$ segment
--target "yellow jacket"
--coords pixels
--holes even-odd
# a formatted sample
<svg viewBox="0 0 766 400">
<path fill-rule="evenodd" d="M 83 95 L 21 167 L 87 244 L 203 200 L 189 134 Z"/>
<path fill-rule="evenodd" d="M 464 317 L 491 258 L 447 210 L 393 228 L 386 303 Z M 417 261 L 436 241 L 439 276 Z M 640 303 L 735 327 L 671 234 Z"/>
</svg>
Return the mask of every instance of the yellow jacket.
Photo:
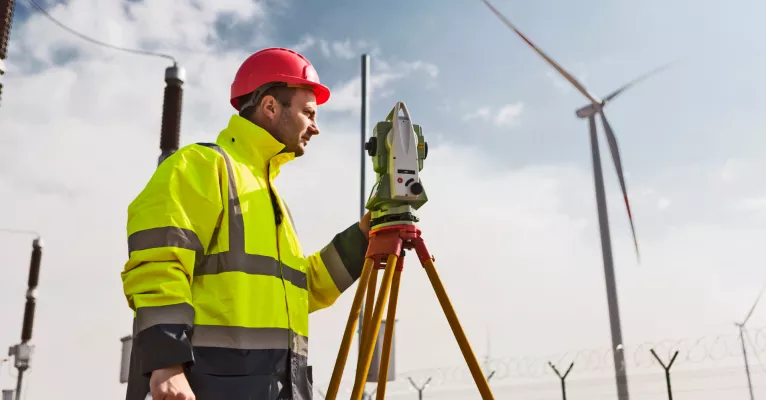
<svg viewBox="0 0 766 400">
<path fill-rule="evenodd" d="M 121 275 L 128 304 L 135 311 L 131 368 L 127 399 L 143 399 L 148 391 L 148 378 L 153 370 L 184 363 L 187 377 L 198 399 L 312 399 L 307 374 L 308 336 L 308 314 L 331 305 L 360 275 L 368 242 L 356 222 L 335 237 L 321 250 L 305 257 L 287 207 L 273 185 L 281 166 L 295 158 L 293 153 L 283 152 L 284 146 L 264 130 L 235 114 L 213 144 L 198 143 L 183 147 L 161 163 L 147 185 L 129 206 L 127 227 L 129 256 Z"/>
</svg>

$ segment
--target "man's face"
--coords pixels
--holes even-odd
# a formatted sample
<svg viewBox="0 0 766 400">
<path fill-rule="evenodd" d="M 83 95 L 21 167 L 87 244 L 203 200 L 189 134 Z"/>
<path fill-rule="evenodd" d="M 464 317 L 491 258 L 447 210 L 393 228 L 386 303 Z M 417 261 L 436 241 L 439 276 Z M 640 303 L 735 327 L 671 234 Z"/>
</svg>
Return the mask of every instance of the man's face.
<svg viewBox="0 0 766 400">
<path fill-rule="evenodd" d="M 316 113 L 317 107 L 314 91 L 303 89 L 297 89 L 291 103 L 290 107 L 285 107 L 280 104 L 276 103 L 275 111 L 271 116 L 271 125 L 268 130 L 276 139 L 286 146 L 285 151 L 295 153 L 296 157 L 302 156 L 308 143 L 312 136 L 319 134 L 319 130 L 316 123 Z"/>
</svg>

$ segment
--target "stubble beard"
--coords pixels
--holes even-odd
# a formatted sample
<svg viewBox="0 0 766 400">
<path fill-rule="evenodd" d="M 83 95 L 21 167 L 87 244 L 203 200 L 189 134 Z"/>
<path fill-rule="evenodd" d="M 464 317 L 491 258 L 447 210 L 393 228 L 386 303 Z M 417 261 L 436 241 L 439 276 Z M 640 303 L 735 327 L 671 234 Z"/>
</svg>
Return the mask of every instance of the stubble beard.
<svg viewBox="0 0 766 400">
<path fill-rule="evenodd" d="M 284 144 L 288 152 L 294 152 L 296 157 L 300 157 L 304 154 L 304 150 L 300 146 L 301 137 L 296 137 L 294 129 L 295 125 L 293 118 L 293 111 L 289 108 L 283 108 L 279 119 L 274 130 L 278 133 L 278 140 Z M 296 140 L 293 144 L 292 140 Z"/>
</svg>

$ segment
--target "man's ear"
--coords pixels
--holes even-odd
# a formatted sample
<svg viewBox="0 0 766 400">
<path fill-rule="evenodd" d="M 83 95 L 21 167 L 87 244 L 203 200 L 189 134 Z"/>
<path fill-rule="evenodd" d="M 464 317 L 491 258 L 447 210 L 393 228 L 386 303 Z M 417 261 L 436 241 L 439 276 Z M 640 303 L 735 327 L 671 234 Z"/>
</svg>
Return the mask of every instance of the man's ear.
<svg viewBox="0 0 766 400">
<path fill-rule="evenodd" d="M 261 112 L 264 116 L 270 120 L 274 120 L 277 116 L 278 108 L 278 103 L 274 97 L 270 95 L 267 95 L 262 98 L 261 103 L 259 107 Z"/>
</svg>

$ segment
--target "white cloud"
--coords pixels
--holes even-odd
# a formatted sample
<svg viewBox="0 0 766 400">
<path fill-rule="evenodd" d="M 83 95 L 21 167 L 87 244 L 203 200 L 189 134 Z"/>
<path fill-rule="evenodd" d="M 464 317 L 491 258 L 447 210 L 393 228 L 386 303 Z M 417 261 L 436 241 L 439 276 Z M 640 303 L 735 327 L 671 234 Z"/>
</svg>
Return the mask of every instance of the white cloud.
<svg viewBox="0 0 766 400">
<path fill-rule="evenodd" d="M 477 119 L 486 121 L 490 121 L 496 126 L 502 128 L 509 128 L 517 126 L 524 107 L 524 103 L 520 101 L 500 107 L 494 114 L 490 107 L 484 106 L 466 114 L 462 118 L 463 121 L 469 121 Z"/>
<path fill-rule="evenodd" d="M 304 35 L 306 36 L 302 37 L 298 44 L 293 45 L 291 48 L 296 51 L 300 53 L 304 53 L 311 48 L 316 44 L 316 40 L 313 36 L 309 35 Z"/>
<path fill-rule="evenodd" d="M 411 77 L 415 74 L 424 75 L 432 81 L 438 76 L 439 70 L 436 65 L 423 61 L 387 61 L 371 54 L 371 65 L 368 86 L 368 92 L 371 99 L 375 96 L 385 97 L 392 94 L 391 86 L 395 83 Z M 361 101 L 361 77 L 357 76 L 341 83 L 330 87 L 332 91 L 331 99 L 323 109 L 323 111 L 340 112 L 351 112 L 354 116 L 359 113 Z M 381 89 L 389 89 L 382 92 Z M 422 80 L 419 84 L 423 84 Z"/>
<path fill-rule="evenodd" d="M 120 337 L 131 331 L 131 314 L 124 300 L 119 276 L 126 254 L 124 226 L 126 207 L 154 170 L 157 152 L 165 61 L 110 52 L 68 37 L 49 22 L 36 17 L 30 23 L 13 27 L 19 30 L 0 113 L 4 133 L 0 137 L 0 220 L 4 226 L 39 230 L 46 239 L 33 341 L 37 346 L 27 388 L 28 400 L 74 397 L 82 393 L 83 383 L 100 398 L 122 398 L 125 388 L 117 383 Z M 491 326 L 493 355 L 544 355 L 575 348 L 603 348 L 609 341 L 600 252 L 590 166 L 549 165 L 510 169 L 487 157 L 479 143 L 473 147 L 431 146 L 422 177 L 430 202 L 420 211 L 425 240 L 436 259 L 437 269 L 477 355 L 483 357 L 485 326 Z M 721 183 L 721 168 L 667 170 L 660 178 L 635 177 L 628 185 L 640 195 L 633 204 L 641 237 L 642 265 L 636 265 L 618 186 L 607 185 L 625 341 L 634 344 L 647 340 L 732 331 L 731 317 L 743 314 L 766 275 L 752 265 L 763 259 L 764 227 L 733 223 L 728 217 L 749 217 L 745 210 L 725 208 L 753 197 L 745 171 L 764 171 L 763 164 L 740 159 L 740 168 Z M 289 202 L 307 251 L 319 249 L 334 233 L 358 218 L 357 123 L 330 116 L 319 120 L 326 134 L 311 142 L 307 155 L 285 169 L 277 184 Z M 396 354 L 399 393 L 408 385 L 401 371 L 464 363 L 426 276 L 413 255 L 408 255 L 399 303 Z M 179 17 L 149 25 L 145 17 L 168 15 L 164 2 L 138 3 L 139 23 L 121 16 L 120 5 L 85 0 L 55 7 L 52 14 L 89 32 L 127 46 L 155 37 L 181 47 L 210 34 L 215 10 L 207 6 L 207 14 L 186 3 L 172 5 Z M 226 99 L 230 79 L 246 52 L 193 52 L 180 54 L 189 75 L 184 98 L 183 143 L 214 139 L 232 112 Z M 18 343 L 29 259 L 29 238 L 0 234 L 0 253 L 4 254 L 0 296 L 1 345 Z M 334 307 L 311 316 L 311 359 L 319 388 L 329 379 L 353 295 L 349 292 Z M 440 70 L 429 63 L 375 59 L 372 87 L 378 89 L 413 76 L 435 78 Z M 358 108 L 357 78 L 335 88 L 330 108 L 342 111 Z M 64 66 L 52 66 L 52 48 L 65 45 L 77 49 L 80 56 Z M 658 381 L 631 383 L 636 390 L 657 390 L 662 384 L 660 372 L 653 368 L 633 371 L 658 375 Z M 513 378 L 492 380 L 497 398 L 512 397 L 502 386 L 518 384 Z M 475 391 L 468 391 L 445 393 L 445 399 L 477 398 Z M 344 387 L 352 380 L 355 355 L 353 350 L 346 368 Z M 554 397 L 557 381 L 546 374 L 535 385 L 551 385 Z M 684 210 L 717 219 L 713 222 L 684 216 Z M 673 199 L 673 207 L 657 210 L 661 198 Z M 718 399 L 720 395 L 698 392 L 695 400 Z M 752 326 L 763 325 L 763 313 L 756 310 Z M 6 372 L 0 378 L 2 389 L 13 385 Z M 40 70 L 23 68 L 33 59 L 43 64 Z M 678 360 L 673 371 L 689 369 L 691 364 Z M 232 10 L 241 4 L 222 3 Z M 390 398 L 412 398 L 408 393 Z"/>
<path fill-rule="evenodd" d="M 523 103 L 517 102 L 518 103 L 509 104 L 501 108 L 498 112 L 494 119 L 494 124 L 499 127 L 512 127 L 517 125 L 519 118 L 523 110 Z"/>
<path fill-rule="evenodd" d="M 662 199 L 658 200 L 657 205 L 658 210 L 664 210 L 668 208 L 671 204 L 671 202 L 669 199 L 665 198 L 660 198 Z"/>
<path fill-rule="evenodd" d="M 303 52 L 307 51 L 317 45 L 324 57 L 336 57 L 341 59 L 348 60 L 356 58 L 364 52 L 373 55 L 378 55 L 381 49 L 363 40 L 351 40 L 349 37 L 341 41 L 337 40 L 329 40 L 322 38 L 318 38 L 312 35 L 304 35 L 299 43 L 293 47 L 296 51 Z"/>
<path fill-rule="evenodd" d="M 333 42 L 332 46 L 334 51 L 336 55 L 343 59 L 351 59 L 355 58 L 356 54 L 352 47 L 350 40 L 347 40 L 343 42 Z"/>
<path fill-rule="evenodd" d="M 733 160 L 729 159 L 731 160 L 727 160 L 722 169 L 720 175 L 721 180 L 725 182 L 732 182 L 740 176 L 744 169 L 741 161 L 737 160 Z"/>
<path fill-rule="evenodd" d="M 474 111 L 464 115 L 462 119 L 465 121 L 468 121 L 476 119 L 481 119 L 488 120 L 490 117 L 490 107 L 480 107 Z"/>
</svg>

